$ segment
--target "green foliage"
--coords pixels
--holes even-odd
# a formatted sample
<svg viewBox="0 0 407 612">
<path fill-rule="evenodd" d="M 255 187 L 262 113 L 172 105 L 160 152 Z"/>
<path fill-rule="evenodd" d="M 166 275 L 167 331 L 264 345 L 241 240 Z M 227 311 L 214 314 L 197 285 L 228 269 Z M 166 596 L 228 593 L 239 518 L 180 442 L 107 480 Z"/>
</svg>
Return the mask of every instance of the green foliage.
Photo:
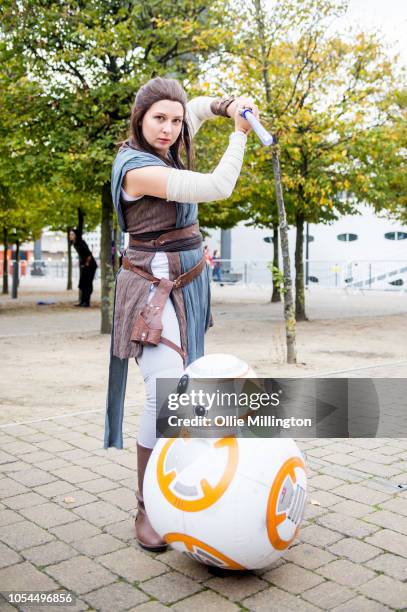
<svg viewBox="0 0 407 612">
<path fill-rule="evenodd" d="M 405 139 L 402 127 L 406 94 L 395 75 L 395 65 L 375 36 L 362 34 L 337 36 L 329 33 L 328 25 L 345 10 L 346 2 L 335 0 L 278 0 L 270 11 L 261 0 L 254 0 L 242 9 L 227 2 L 195 0 L 163 1 L 69 0 L 65 2 L 34 0 L 3 0 L 0 7 L 0 184 L 3 194 L 0 199 L 0 223 L 32 223 L 34 233 L 46 225 L 59 230 L 75 224 L 78 205 L 85 211 L 87 230 L 96 227 L 100 218 L 100 192 L 108 180 L 117 142 L 126 137 L 130 107 L 139 85 L 157 74 L 180 78 L 191 97 L 198 94 L 247 93 L 254 96 L 260 108 L 263 124 L 278 136 L 288 221 L 293 224 L 299 211 L 311 223 L 330 222 L 341 214 L 354 212 L 358 202 L 371 202 L 377 210 L 390 209 L 391 213 L 405 218 Z M 243 219 L 248 224 L 270 227 L 278 221 L 269 149 L 262 146 L 254 135 L 250 135 L 239 185 L 230 200 L 200 205 L 200 220 L 204 227 L 230 227 Z M 226 147 L 233 122 L 219 119 L 204 126 L 196 139 L 198 170 L 212 171 Z"/>
<path fill-rule="evenodd" d="M 270 271 L 272 275 L 273 285 L 282 295 L 288 291 L 284 286 L 284 274 L 282 270 L 274 265 L 272 261 L 267 263 L 267 267 Z"/>
<path fill-rule="evenodd" d="M 362 33 L 335 35 L 330 28 L 335 18 L 343 13 L 347 3 L 328 0 L 277 0 L 270 12 L 260 0 L 253 0 L 245 14 L 235 13 L 235 35 L 228 45 L 228 55 L 218 69 L 218 88 L 228 82 L 228 91 L 247 92 L 254 97 L 260 109 L 262 122 L 278 138 L 284 194 L 288 221 L 293 226 L 299 213 L 310 223 L 331 222 L 341 215 L 356 213 L 358 203 L 373 203 L 377 208 L 388 207 L 390 193 L 395 194 L 402 180 L 398 171 L 405 162 L 405 149 L 398 124 L 402 114 L 395 103 L 396 96 L 402 97 L 397 65 L 376 36 Z M 271 227 L 277 220 L 269 149 L 260 145 L 255 136 L 251 135 L 240 180 L 231 201 L 249 224 Z M 401 195 L 395 199 L 403 206 Z"/>
<path fill-rule="evenodd" d="M 1 79 L 7 81 L 1 110 L 5 109 L 7 139 L 3 148 L 5 167 L 0 169 L 0 178 L 9 188 L 18 173 L 23 188 L 38 187 L 43 197 L 40 207 L 43 223 L 56 229 L 75 224 L 78 204 L 85 211 L 88 230 L 100 220 L 100 195 L 103 187 L 110 179 L 111 166 L 118 141 L 126 137 L 131 104 L 140 85 L 156 74 L 180 78 L 187 88 L 196 78 L 203 64 L 222 44 L 225 30 L 218 27 L 222 6 L 219 2 L 181 0 L 175 4 L 169 0 L 148 2 L 136 0 L 124 3 L 113 0 L 69 0 L 65 2 L 34 0 L 4 0 L 0 7 L 1 31 Z"/>
<path fill-rule="evenodd" d="M 358 149 L 351 152 L 359 161 L 359 166 L 355 171 L 363 174 L 364 180 L 360 184 L 361 198 L 367 190 L 369 194 L 369 200 L 378 214 L 395 217 L 403 223 L 407 223 L 407 135 L 405 127 L 407 116 L 407 89 L 395 92 L 390 92 L 386 102 L 391 114 L 391 120 L 382 125 L 373 128 L 369 133 L 368 146 L 363 150 Z"/>
</svg>

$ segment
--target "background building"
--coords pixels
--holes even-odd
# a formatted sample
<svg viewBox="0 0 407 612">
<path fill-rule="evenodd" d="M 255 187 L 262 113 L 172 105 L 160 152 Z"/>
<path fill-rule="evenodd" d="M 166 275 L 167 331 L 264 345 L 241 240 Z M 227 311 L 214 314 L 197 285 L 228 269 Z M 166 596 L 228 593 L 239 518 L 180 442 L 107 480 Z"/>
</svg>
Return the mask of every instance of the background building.
<svg viewBox="0 0 407 612">
<path fill-rule="evenodd" d="M 329 225 L 309 225 L 309 282 L 323 286 L 344 286 L 364 288 L 391 289 L 407 286 L 407 226 L 388 218 L 376 216 L 370 207 L 360 207 L 360 214 L 343 216 L 337 221 Z M 234 271 L 244 276 L 246 263 L 247 280 L 255 282 L 269 282 L 270 274 L 266 266 L 273 259 L 273 243 L 263 240 L 272 236 L 272 230 L 247 227 L 242 222 L 231 230 L 231 257 Z M 221 230 L 211 230 L 205 242 L 209 246 L 211 253 L 214 249 L 221 250 Z M 295 237 L 295 229 L 289 229 L 290 254 L 292 267 L 294 263 Z"/>
</svg>

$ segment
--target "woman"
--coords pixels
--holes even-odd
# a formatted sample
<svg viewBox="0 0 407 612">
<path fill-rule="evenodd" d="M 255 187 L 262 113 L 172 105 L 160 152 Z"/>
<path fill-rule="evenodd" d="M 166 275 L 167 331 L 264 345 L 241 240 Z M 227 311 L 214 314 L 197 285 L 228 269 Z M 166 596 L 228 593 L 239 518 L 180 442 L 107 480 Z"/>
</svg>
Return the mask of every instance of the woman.
<svg viewBox="0 0 407 612">
<path fill-rule="evenodd" d="M 156 378 L 179 378 L 185 366 L 204 354 L 204 334 L 211 324 L 209 278 L 209 269 L 203 256 L 202 239 L 197 220 L 197 203 L 222 199 L 230 196 L 240 173 L 249 124 L 239 113 L 244 107 L 259 113 L 250 99 L 197 97 L 188 103 L 184 90 L 176 80 L 156 77 L 138 90 L 131 114 L 129 138 L 122 145 L 114 162 L 112 174 L 112 194 L 121 228 L 130 234 L 129 245 L 117 276 L 107 406 L 105 446 L 123 447 L 122 422 L 128 358 L 135 357 L 142 373 L 146 390 L 146 401 L 140 421 L 137 445 L 138 479 L 138 512 L 135 523 L 136 538 L 141 546 L 152 551 L 163 551 L 166 545 L 150 525 L 143 503 L 143 479 L 148 460 L 156 441 L 155 428 L 156 405 L 155 390 Z M 235 131 L 231 134 L 229 145 L 221 161 L 212 173 L 205 174 L 192 171 L 192 139 L 203 122 L 217 116 L 232 116 L 235 122 Z M 185 150 L 188 170 L 184 166 L 180 154 Z"/>
<path fill-rule="evenodd" d="M 79 257 L 80 271 L 80 275 L 78 287 L 80 291 L 80 302 L 74 306 L 83 307 L 90 307 L 90 300 L 93 289 L 93 282 L 97 267 L 96 262 L 87 244 L 82 237 L 82 217 L 80 217 L 80 223 L 78 228 L 72 229 L 69 234 L 70 240 Z"/>
</svg>

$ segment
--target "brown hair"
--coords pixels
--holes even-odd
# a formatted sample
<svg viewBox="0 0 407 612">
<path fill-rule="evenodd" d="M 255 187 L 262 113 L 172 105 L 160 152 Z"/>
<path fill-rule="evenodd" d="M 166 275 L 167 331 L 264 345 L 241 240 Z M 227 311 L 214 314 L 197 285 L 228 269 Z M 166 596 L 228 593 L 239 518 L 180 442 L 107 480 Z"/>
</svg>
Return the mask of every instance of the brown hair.
<svg viewBox="0 0 407 612">
<path fill-rule="evenodd" d="M 131 147 L 145 151 L 159 157 L 168 164 L 168 159 L 160 155 L 145 139 L 142 132 L 142 119 L 151 106 L 162 99 L 179 102 L 183 105 L 184 117 L 182 123 L 182 128 L 179 136 L 174 144 L 170 146 L 170 152 L 177 168 L 185 169 L 185 166 L 181 158 L 181 154 L 185 148 L 186 160 L 187 169 L 193 168 L 194 157 L 191 136 L 186 119 L 186 111 L 187 97 L 183 88 L 177 80 L 170 78 L 155 77 L 149 81 L 138 90 L 131 112 L 128 140 L 123 143 Z"/>
</svg>

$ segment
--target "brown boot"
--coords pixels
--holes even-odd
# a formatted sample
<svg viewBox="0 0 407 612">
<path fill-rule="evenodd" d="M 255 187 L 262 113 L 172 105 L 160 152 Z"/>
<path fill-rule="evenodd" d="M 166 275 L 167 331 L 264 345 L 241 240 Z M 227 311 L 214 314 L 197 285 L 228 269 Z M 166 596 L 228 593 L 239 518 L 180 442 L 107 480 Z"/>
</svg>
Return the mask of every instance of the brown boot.
<svg viewBox="0 0 407 612">
<path fill-rule="evenodd" d="M 166 543 L 153 528 L 146 513 L 143 497 L 143 486 L 144 476 L 147 465 L 152 449 L 147 448 L 137 444 L 138 483 L 138 489 L 136 496 L 138 501 L 137 514 L 135 521 L 135 537 L 141 547 L 152 552 L 163 552 L 168 548 Z"/>
</svg>

